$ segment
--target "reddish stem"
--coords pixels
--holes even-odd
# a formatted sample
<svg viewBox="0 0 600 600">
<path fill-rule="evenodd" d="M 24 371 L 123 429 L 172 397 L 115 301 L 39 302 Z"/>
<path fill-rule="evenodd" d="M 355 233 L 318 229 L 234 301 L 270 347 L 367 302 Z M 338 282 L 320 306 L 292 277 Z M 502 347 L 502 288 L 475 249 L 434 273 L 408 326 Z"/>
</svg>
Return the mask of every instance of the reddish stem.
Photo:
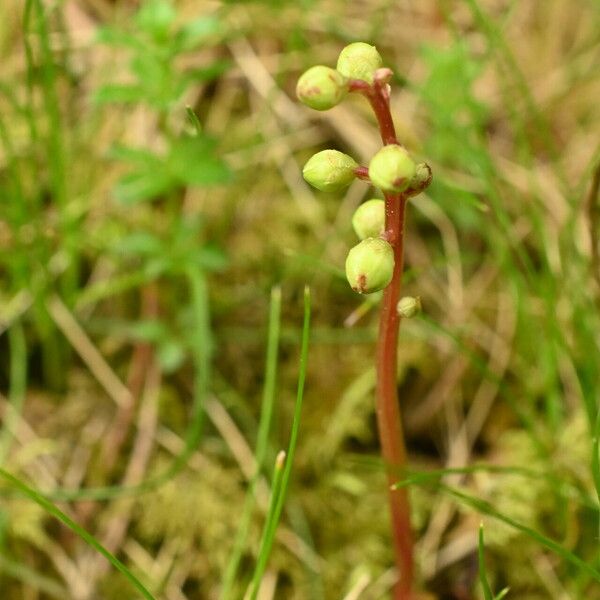
<svg viewBox="0 0 600 600">
<path fill-rule="evenodd" d="M 357 178 L 362 179 L 360 180 L 370 181 L 368 167 L 364 166 L 359 166 L 354 169 L 354 172 Z"/>
<path fill-rule="evenodd" d="M 378 425 L 382 454 L 387 470 L 388 482 L 390 486 L 398 481 L 406 466 L 406 451 L 397 392 L 397 350 L 400 319 L 396 308 L 399 301 L 403 264 L 404 230 L 405 210 L 407 198 L 404 194 L 385 194 L 386 224 L 385 237 L 394 249 L 395 263 L 392 281 L 384 291 L 380 320 L 377 353 L 377 367 L 376 404 Z M 394 489 L 390 488 L 389 497 L 396 562 L 400 577 L 394 591 L 394 600 L 414 600 L 412 589 L 414 577 L 413 538 L 410 520 L 410 506 L 407 488 Z M 389 106 L 389 97 L 385 83 L 376 81 L 371 87 L 355 86 L 355 90 L 364 94 L 370 102 L 378 121 L 383 144 L 398 144 Z"/>
</svg>

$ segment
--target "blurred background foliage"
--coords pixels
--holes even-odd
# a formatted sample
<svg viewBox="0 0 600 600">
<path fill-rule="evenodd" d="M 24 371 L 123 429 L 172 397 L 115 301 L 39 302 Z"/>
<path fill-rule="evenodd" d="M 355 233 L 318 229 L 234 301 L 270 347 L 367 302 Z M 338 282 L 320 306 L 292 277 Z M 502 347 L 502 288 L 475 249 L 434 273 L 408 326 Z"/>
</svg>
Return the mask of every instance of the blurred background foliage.
<svg viewBox="0 0 600 600">
<path fill-rule="evenodd" d="M 377 298 L 364 301 L 349 290 L 341 267 L 353 240 L 350 218 L 357 205 L 372 194 L 362 182 L 355 182 L 344 196 L 320 195 L 303 183 L 300 166 L 316 150 L 334 146 L 365 163 L 380 145 L 366 102 L 354 97 L 327 113 L 315 114 L 294 101 L 297 76 L 312 64 L 333 65 L 341 48 L 350 41 L 374 42 L 394 73 L 392 106 L 400 139 L 435 171 L 433 185 L 409 205 L 405 293 L 422 296 L 426 315 L 402 324 L 399 388 L 414 471 L 443 470 L 411 487 L 421 583 L 435 599 L 483 598 L 478 582 L 477 530 L 484 518 L 487 574 L 493 589 L 511 588 L 507 598 L 573 600 L 600 598 L 598 536 L 600 476 L 594 439 L 600 432 L 600 283 L 598 186 L 600 181 L 600 12 L 595 0 L 361 0 L 237 1 L 187 0 L 4 0 L 0 5 L 0 457 L 7 470 L 46 493 L 126 564 L 159 599 L 218 598 L 251 472 L 260 409 L 270 289 L 282 285 L 283 309 L 276 404 L 267 464 L 288 441 L 295 393 L 304 284 L 313 290 L 313 318 L 307 387 L 290 497 L 259 598 L 388 598 L 394 580 L 382 470 L 379 464 L 373 401 Z M 138 598 L 128 582 L 80 539 L 6 486 L 0 488 L 0 589 L 3 600 Z M 242 597 L 253 570 L 268 497 L 270 466 L 256 491 L 258 504 L 231 597 Z M 545 546 L 540 535 L 559 544 L 558 553 Z"/>
</svg>

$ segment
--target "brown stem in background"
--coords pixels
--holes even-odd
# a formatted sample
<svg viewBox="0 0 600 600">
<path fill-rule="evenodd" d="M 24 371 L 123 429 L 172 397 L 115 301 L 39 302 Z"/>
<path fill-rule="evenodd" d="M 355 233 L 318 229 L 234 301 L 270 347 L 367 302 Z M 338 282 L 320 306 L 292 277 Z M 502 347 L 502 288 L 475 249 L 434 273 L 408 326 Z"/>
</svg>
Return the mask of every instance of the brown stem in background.
<svg viewBox="0 0 600 600">
<path fill-rule="evenodd" d="M 393 246 L 395 261 L 392 281 L 384 290 L 380 319 L 377 353 L 376 413 L 382 454 L 387 470 L 393 540 L 397 566 L 400 576 L 394 591 L 394 600 L 414 600 L 413 591 L 414 573 L 413 538 L 410 520 L 410 506 L 407 488 L 391 489 L 392 485 L 400 479 L 407 461 L 400 409 L 397 394 L 397 350 L 400 319 L 396 308 L 399 301 L 403 266 L 404 228 L 406 196 L 402 194 L 385 194 L 385 209 L 386 213 L 385 238 Z M 398 144 L 389 106 L 389 95 L 386 83 L 375 81 L 372 86 L 357 82 L 351 82 L 351 90 L 363 93 L 369 101 L 376 115 L 384 145 Z"/>
<path fill-rule="evenodd" d="M 131 402 L 118 408 L 111 426 L 104 439 L 100 452 L 100 472 L 107 477 L 116 465 L 119 453 L 127 439 L 128 434 L 135 415 L 137 403 L 142 394 L 148 373 L 152 366 L 154 354 L 154 347 L 150 342 L 140 341 L 135 344 L 131 360 L 127 381 L 127 387 L 131 394 Z M 141 318 L 149 320 L 158 318 L 159 313 L 159 301 L 158 286 L 154 281 L 141 288 Z M 99 507 L 98 501 L 86 501 L 77 504 L 78 517 L 84 523 L 89 522 Z"/>
</svg>

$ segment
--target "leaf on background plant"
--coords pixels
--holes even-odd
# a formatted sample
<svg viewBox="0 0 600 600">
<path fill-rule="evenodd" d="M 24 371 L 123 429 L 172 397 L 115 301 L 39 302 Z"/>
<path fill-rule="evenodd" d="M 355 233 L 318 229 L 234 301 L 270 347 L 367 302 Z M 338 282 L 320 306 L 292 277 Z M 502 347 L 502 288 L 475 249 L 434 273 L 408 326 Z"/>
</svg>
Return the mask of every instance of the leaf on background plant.
<svg viewBox="0 0 600 600">
<path fill-rule="evenodd" d="M 225 59 L 216 61 L 207 67 L 190 70 L 185 73 L 185 77 L 188 82 L 204 82 L 212 80 L 218 77 L 227 71 L 231 65 L 231 61 Z"/>
<path fill-rule="evenodd" d="M 164 249 L 164 244 L 160 238 L 148 231 L 137 231 L 129 234 L 120 239 L 114 250 L 121 256 L 146 256 L 160 254 Z"/>
<path fill-rule="evenodd" d="M 153 279 L 158 277 L 169 271 L 172 266 L 170 260 L 163 256 L 158 256 L 148 260 L 144 265 L 144 272 L 149 279 Z"/>
<path fill-rule="evenodd" d="M 206 245 L 201 247 L 195 252 L 193 257 L 196 264 L 206 270 L 213 271 L 221 271 L 227 267 L 229 262 L 227 257 L 223 250 L 215 246 L 210 245 Z"/>
<path fill-rule="evenodd" d="M 178 51 L 184 51 L 192 49 L 196 47 L 206 40 L 210 36 L 214 35 L 221 32 L 223 28 L 222 23 L 216 16 L 205 16 L 191 21 L 183 26 L 176 34 L 174 39 L 174 43 Z"/>
<path fill-rule="evenodd" d="M 125 146 L 120 144 L 115 144 L 110 149 L 108 153 L 108 158 L 114 160 L 132 163 L 138 165 L 143 165 L 154 168 L 158 168 L 163 162 L 162 158 L 146 148 Z"/>
<path fill-rule="evenodd" d="M 142 6 L 138 12 L 135 20 L 140 29 L 151 36 L 158 41 L 162 41 L 167 38 L 176 16 L 175 10 L 171 2 L 167 0 L 148 0 Z"/>
<path fill-rule="evenodd" d="M 142 87 L 137 85 L 123 84 L 107 84 L 98 89 L 93 96 L 93 101 L 98 104 L 111 103 L 131 103 L 143 101 L 145 97 L 145 93 Z"/>
<path fill-rule="evenodd" d="M 168 167 L 173 176 L 183 184 L 194 186 L 205 186 L 225 183 L 231 180 L 231 172 L 225 163 L 214 154 L 215 142 L 209 138 L 201 136 L 179 138 L 173 145 L 168 160 Z"/>
<path fill-rule="evenodd" d="M 97 42 L 112 46 L 117 46 L 126 47 L 137 50 L 143 50 L 147 47 L 138 37 L 112 27 L 102 27 L 97 30 L 96 37 Z"/>
<path fill-rule="evenodd" d="M 141 99 L 153 107 L 163 110 L 168 109 L 172 103 L 176 101 L 184 90 L 187 84 L 180 79 L 175 78 L 169 61 L 155 52 L 138 53 L 131 61 L 131 69 L 137 78 L 144 95 Z"/>
<path fill-rule="evenodd" d="M 166 193 L 172 189 L 176 183 L 171 176 L 166 170 L 162 169 L 155 170 L 150 168 L 145 168 L 130 173 L 122 177 L 117 183 L 114 190 L 116 200 L 124 204 L 133 204 L 147 200 L 151 200 Z"/>
</svg>

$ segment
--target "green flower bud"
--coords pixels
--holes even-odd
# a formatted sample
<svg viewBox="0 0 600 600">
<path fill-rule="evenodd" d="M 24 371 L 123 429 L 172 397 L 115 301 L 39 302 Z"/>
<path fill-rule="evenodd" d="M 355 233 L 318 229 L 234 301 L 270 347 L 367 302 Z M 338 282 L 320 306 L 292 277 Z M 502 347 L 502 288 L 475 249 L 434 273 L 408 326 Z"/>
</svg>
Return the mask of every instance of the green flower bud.
<svg viewBox="0 0 600 600">
<path fill-rule="evenodd" d="M 360 205 L 355 212 L 352 219 L 352 225 L 359 239 L 363 240 L 371 237 L 375 238 L 380 236 L 385 230 L 385 201 L 378 199 L 371 199 Z"/>
<path fill-rule="evenodd" d="M 347 279 L 353 290 L 359 293 L 373 293 L 386 287 L 392 279 L 394 267 L 394 253 L 391 245 L 386 241 L 380 238 L 367 238 L 351 249 L 348 255 L 345 266 Z"/>
<path fill-rule="evenodd" d="M 299 78 L 296 89 L 297 96 L 300 101 L 313 109 L 321 111 L 327 110 L 338 104 L 344 97 L 348 90 L 347 79 L 337 71 L 328 67 L 319 65 L 310 68 Z"/>
<path fill-rule="evenodd" d="M 354 171 L 358 165 L 350 156 L 336 150 L 324 150 L 312 156 L 303 168 L 303 177 L 309 184 L 318 189 L 323 191 L 330 192 L 340 191 L 349 185 L 354 180 L 355 176 Z"/>
<path fill-rule="evenodd" d="M 397 305 L 397 311 L 400 316 L 404 318 L 411 318 L 415 316 L 421 312 L 422 308 L 421 300 L 419 296 L 415 297 L 405 297 L 401 298 Z"/>
<path fill-rule="evenodd" d="M 399 145 L 385 145 L 371 160 L 369 167 L 369 177 L 374 185 L 385 191 L 398 193 L 404 191 L 409 185 L 416 172 L 415 164 L 406 149 Z"/>
<path fill-rule="evenodd" d="M 406 191 L 409 196 L 413 196 L 418 194 L 428 187 L 432 180 L 432 172 L 430 167 L 425 163 L 420 163 L 416 165 L 416 171 Z"/>
<path fill-rule="evenodd" d="M 343 75 L 351 79 L 357 79 L 365 81 L 370 84 L 373 82 L 373 76 L 375 71 L 382 66 L 382 59 L 375 46 L 372 46 L 363 42 L 356 42 L 345 47 L 340 53 L 337 64 L 337 70 Z"/>
</svg>

